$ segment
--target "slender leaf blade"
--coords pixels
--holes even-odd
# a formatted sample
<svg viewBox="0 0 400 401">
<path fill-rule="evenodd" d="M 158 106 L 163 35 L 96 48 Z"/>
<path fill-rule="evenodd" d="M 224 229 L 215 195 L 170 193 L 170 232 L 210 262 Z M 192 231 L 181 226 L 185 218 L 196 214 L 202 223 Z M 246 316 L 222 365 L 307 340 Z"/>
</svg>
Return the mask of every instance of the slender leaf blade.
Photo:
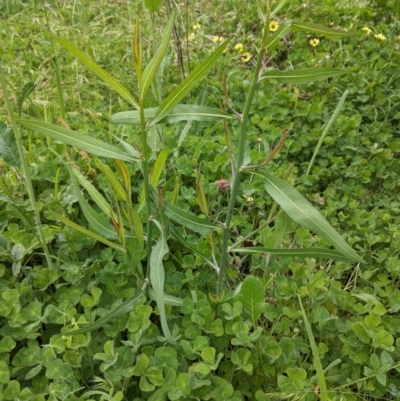
<svg viewBox="0 0 400 401">
<path fill-rule="evenodd" d="M 236 117 L 228 114 L 218 109 L 213 108 L 200 105 L 186 104 L 178 104 L 173 108 L 171 112 L 156 124 L 169 123 L 174 123 L 182 121 L 198 121 L 202 122 L 213 121 L 220 119 L 227 118 L 231 119 Z M 118 112 L 111 117 L 110 122 L 114 124 L 136 125 L 140 125 L 140 112 L 137 110 L 130 110 L 132 111 Z M 146 121 L 151 121 L 155 118 L 158 108 L 149 108 L 144 110 L 145 119 Z"/>
<path fill-rule="evenodd" d="M 166 116 L 170 113 L 170 112 L 190 91 L 207 73 L 213 66 L 228 44 L 229 40 L 224 41 L 218 48 L 187 76 L 184 80 L 161 104 L 158 109 L 155 117 L 149 125 L 155 125 Z"/>
<path fill-rule="evenodd" d="M 253 172 L 265 180 L 264 186 L 269 194 L 293 220 L 302 226 L 322 236 L 341 253 L 349 259 L 356 262 L 366 263 L 344 240 L 340 235 L 312 205 L 297 191 L 281 179 L 265 172 Z"/>
<path fill-rule="evenodd" d="M 269 50 L 273 48 L 279 44 L 280 39 L 292 31 L 292 25 L 293 21 L 291 20 L 285 20 L 280 26 L 276 32 L 268 37 L 264 43 L 263 46 Z"/>
<path fill-rule="evenodd" d="M 120 245 L 108 240 L 93 232 L 77 224 L 65 217 L 55 212 L 51 211 L 49 212 L 57 219 L 66 225 L 100 242 L 101 242 L 109 247 L 119 251 L 126 252 L 126 250 Z"/>
<path fill-rule="evenodd" d="M 184 299 L 177 297 L 167 294 L 164 293 L 164 303 L 168 305 L 173 306 L 181 307 Z M 157 300 L 155 291 L 151 288 L 149 288 L 149 298 L 155 301 Z"/>
<path fill-rule="evenodd" d="M 340 37 L 353 36 L 355 35 L 355 33 L 338 29 L 334 29 L 326 27 L 322 25 L 309 22 L 293 22 L 292 26 L 294 31 L 299 31 L 316 34 L 317 35 L 321 35 L 340 38 Z"/>
<path fill-rule="evenodd" d="M 144 99 L 149 88 L 165 55 L 168 48 L 170 37 L 174 26 L 175 16 L 174 11 L 171 15 L 164 32 L 160 47 L 157 52 L 147 66 L 143 72 L 141 78 L 139 85 L 139 98 Z"/>
<path fill-rule="evenodd" d="M 66 129 L 53 124 L 32 120 L 19 120 L 19 123 L 26 128 L 47 136 L 64 143 L 75 147 L 88 153 L 107 158 L 119 159 L 130 162 L 135 162 L 140 159 L 135 158 L 122 150 L 112 145 L 90 136 L 79 133 L 79 132 Z"/>
<path fill-rule="evenodd" d="M 142 289 L 134 295 L 130 297 L 123 302 L 118 306 L 94 322 L 89 324 L 81 329 L 69 331 L 70 332 L 62 333 L 64 335 L 75 335 L 88 333 L 93 331 L 102 327 L 109 322 L 118 317 L 129 312 L 136 306 L 140 304 L 143 300 L 144 289 Z"/>
<path fill-rule="evenodd" d="M 67 165 L 68 170 L 70 174 L 71 180 L 74 187 L 75 193 L 77 197 L 83 213 L 89 224 L 97 233 L 110 239 L 119 239 L 119 238 L 112 224 L 105 217 L 100 214 L 90 206 L 83 196 L 72 172 L 70 167 Z"/>
<path fill-rule="evenodd" d="M 207 233 L 216 230 L 218 226 L 206 219 L 200 218 L 192 213 L 181 210 L 164 199 L 163 202 L 163 213 L 172 220 L 196 232 L 201 233 Z M 153 188 L 151 192 L 153 200 L 157 202 L 157 194 Z"/>
<path fill-rule="evenodd" d="M 53 35 L 53 38 L 64 48 L 84 64 L 94 73 L 114 90 L 123 98 L 129 102 L 130 104 L 139 109 L 138 103 L 127 88 L 96 63 L 88 56 L 80 50 L 73 44 L 68 41 L 57 36 Z"/>
<path fill-rule="evenodd" d="M 165 274 L 163 264 L 163 257 L 168 253 L 169 249 L 165 239 L 163 229 L 161 225 L 158 221 L 153 219 L 152 221 L 160 232 L 160 237 L 153 249 L 150 258 L 150 280 L 155 296 L 157 305 L 159 310 L 162 329 L 165 337 L 171 344 L 177 345 L 177 343 L 170 333 L 166 317 L 164 295 L 164 286 Z"/>
<path fill-rule="evenodd" d="M 346 70 L 325 67 L 321 68 L 314 68 L 297 70 L 287 71 L 271 70 L 267 71 L 262 74 L 261 79 L 275 79 L 282 83 L 293 84 L 302 84 L 311 82 L 324 80 L 330 78 L 339 76 L 347 73 Z"/>
<path fill-rule="evenodd" d="M 246 247 L 242 248 L 231 249 L 231 252 L 247 254 L 260 254 L 269 253 L 281 256 L 282 257 L 291 257 L 312 258 L 329 259 L 341 261 L 346 262 L 351 262 L 352 260 L 341 253 L 337 251 L 328 249 L 318 248 L 294 249 L 278 248 L 256 247 Z"/>
</svg>

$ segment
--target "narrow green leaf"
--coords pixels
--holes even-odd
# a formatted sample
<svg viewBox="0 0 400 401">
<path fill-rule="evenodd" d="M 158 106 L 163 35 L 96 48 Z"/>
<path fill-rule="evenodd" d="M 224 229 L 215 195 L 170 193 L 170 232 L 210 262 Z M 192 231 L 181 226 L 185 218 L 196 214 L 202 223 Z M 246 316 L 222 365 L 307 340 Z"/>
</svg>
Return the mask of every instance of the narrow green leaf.
<svg viewBox="0 0 400 401">
<path fill-rule="evenodd" d="M 51 214 L 60 221 L 66 225 L 102 243 L 110 247 L 119 251 L 126 252 L 126 250 L 120 245 L 110 241 L 91 231 L 73 222 L 67 218 L 59 214 L 52 211 L 50 211 Z"/>
<path fill-rule="evenodd" d="M 78 132 L 66 129 L 53 124 L 32 120 L 19 120 L 19 123 L 26 128 L 35 131 L 59 141 L 75 147 L 88 153 L 108 158 L 118 159 L 130 162 L 135 162 L 140 159 L 135 158 L 122 150 L 110 144 L 87 135 L 82 134 Z"/>
<path fill-rule="evenodd" d="M 192 213 L 180 210 L 180 209 L 174 206 L 165 199 L 163 201 L 163 213 L 172 220 L 196 232 L 201 233 L 205 233 L 213 231 L 219 227 L 208 220 L 198 217 Z M 153 189 L 150 191 L 154 201 L 157 202 L 157 192 Z"/>
<path fill-rule="evenodd" d="M 161 44 L 157 52 L 147 66 L 143 72 L 141 78 L 139 85 L 139 98 L 144 99 L 149 88 L 167 51 L 172 30 L 173 30 L 175 17 L 175 13 L 173 12 L 170 17 L 163 35 L 162 39 Z M 150 1 L 154 3 L 154 0 Z"/>
<path fill-rule="evenodd" d="M 104 174 L 107 180 L 111 185 L 114 190 L 117 199 L 120 200 L 126 200 L 127 198 L 126 192 L 122 185 L 118 179 L 115 174 L 109 166 L 101 162 L 99 159 L 95 158 L 94 160 L 97 168 Z"/>
<path fill-rule="evenodd" d="M 186 104 L 179 104 L 174 107 L 169 114 L 159 121 L 157 124 L 166 123 L 175 123 L 181 121 L 199 121 L 203 122 L 208 121 L 213 121 L 224 118 L 230 118 L 228 119 L 237 118 L 233 115 L 230 115 L 218 109 L 208 107 L 200 105 Z M 119 112 L 113 115 L 109 121 L 114 124 L 137 125 L 140 125 L 140 112 L 137 110 L 130 110 L 132 111 Z M 155 118 L 158 108 L 149 108 L 144 110 L 145 120 L 147 121 L 151 121 Z"/>
<path fill-rule="evenodd" d="M 101 215 L 90 206 L 83 196 L 78 185 L 76 181 L 69 165 L 66 165 L 69 172 L 74 189 L 80 205 L 85 216 L 89 224 L 96 232 L 105 237 L 111 239 L 119 239 L 119 238 L 112 224 L 108 220 L 108 219 Z"/>
<path fill-rule="evenodd" d="M 273 48 L 278 45 L 281 38 L 292 31 L 292 25 L 293 21 L 291 20 L 285 20 L 280 26 L 276 32 L 268 37 L 264 43 L 263 46 L 269 50 Z"/>
<path fill-rule="evenodd" d="M 71 167 L 72 172 L 82 186 L 88 193 L 90 197 L 99 207 L 106 215 L 109 215 L 111 211 L 111 206 L 95 187 L 95 186 L 90 183 L 77 168 Z"/>
<path fill-rule="evenodd" d="M 293 220 L 302 226 L 322 236 L 341 253 L 350 260 L 357 262 L 366 263 L 344 240 L 326 220 L 301 194 L 281 179 L 268 173 L 254 172 L 257 175 L 265 179 L 265 188 L 269 194 Z"/>
<path fill-rule="evenodd" d="M 152 222 L 157 227 L 160 232 L 160 238 L 152 250 L 150 258 L 150 280 L 155 296 L 160 315 L 161 324 L 164 335 L 168 342 L 175 345 L 178 344 L 172 336 L 169 330 L 165 312 L 164 289 L 164 284 L 165 274 L 163 264 L 163 258 L 169 251 L 167 243 L 164 236 L 163 228 L 159 222 L 153 219 Z"/>
<path fill-rule="evenodd" d="M 36 86 L 36 84 L 32 81 L 30 81 L 25 84 L 24 85 L 21 91 L 21 93 L 19 97 L 18 98 L 17 105 L 18 115 L 21 116 L 21 115 L 23 104 L 25 101 L 34 90 Z"/>
<path fill-rule="evenodd" d="M 265 307 L 265 293 L 263 284 L 259 278 L 251 275 L 250 275 L 245 278 L 242 284 L 240 291 L 239 299 L 243 306 L 245 311 L 249 314 L 254 327 L 257 321 L 263 312 Z"/>
<path fill-rule="evenodd" d="M 228 44 L 230 40 L 228 40 L 223 43 L 202 63 L 191 72 L 184 80 L 161 104 L 158 109 L 155 117 L 149 125 L 155 125 L 171 112 L 173 109 L 190 91 L 207 73 L 212 67 Z"/>
<path fill-rule="evenodd" d="M 278 255 L 282 257 L 290 257 L 313 258 L 329 259 L 336 260 L 350 263 L 353 259 L 343 256 L 343 254 L 334 250 L 318 248 L 302 249 L 294 249 L 276 248 L 254 247 L 245 247 L 231 250 L 231 252 L 249 254 L 269 253 Z"/>
<path fill-rule="evenodd" d="M 183 302 L 183 299 L 167 294 L 164 293 L 164 304 L 168 304 L 166 305 L 181 307 Z M 157 299 L 155 291 L 151 288 L 149 290 L 149 298 L 155 301 L 157 301 Z"/>
<path fill-rule="evenodd" d="M 101 67 L 93 61 L 93 60 L 80 50 L 73 44 L 63 39 L 53 35 L 54 39 L 63 47 L 83 63 L 93 72 L 106 83 L 122 97 L 139 110 L 138 104 L 128 89 Z"/>
<path fill-rule="evenodd" d="M 140 243 L 140 247 L 142 248 L 144 243 L 143 234 L 143 224 L 141 219 L 136 209 L 132 206 L 131 208 L 131 212 L 133 221 L 133 227 L 135 231 L 136 235 L 136 237 Z"/>
<path fill-rule="evenodd" d="M 165 165 L 168 155 L 168 151 L 165 147 L 159 154 L 157 158 L 153 168 L 150 175 L 150 184 L 154 187 L 156 187 L 158 183 Z"/>
<path fill-rule="evenodd" d="M 139 292 L 127 299 L 118 306 L 96 321 L 80 329 L 67 332 L 61 335 L 75 335 L 87 333 L 95 330 L 102 327 L 106 324 L 119 316 L 130 312 L 134 307 L 138 305 L 143 301 L 143 297 L 144 289 L 141 289 Z"/>
<path fill-rule="evenodd" d="M 354 33 L 342 30 L 329 28 L 322 25 L 309 22 L 293 22 L 292 26 L 294 31 L 299 31 L 316 34 L 317 35 L 321 35 L 340 38 L 340 37 L 353 36 L 356 34 Z"/>
<path fill-rule="evenodd" d="M 21 161 L 16 140 L 14 135 L 11 129 L 7 125 L 0 121 L 0 157 L 9 165 L 13 167 L 20 167 Z"/>
<path fill-rule="evenodd" d="M 328 401 L 328 395 L 324 372 L 320 358 L 319 354 L 319 350 L 317 346 L 313 335 L 312 330 L 303 306 L 300 296 L 298 294 L 298 297 L 303 317 L 303 319 L 309 341 L 312 350 L 314 366 L 316 370 L 318 382 L 320 389 L 320 395 L 322 401 Z"/>
<path fill-rule="evenodd" d="M 314 81 L 318 81 L 342 75 L 347 73 L 346 70 L 324 67 L 322 68 L 315 68 L 296 70 L 288 71 L 270 70 L 263 73 L 260 79 L 275 79 L 282 83 L 295 84 L 302 84 Z"/>
<path fill-rule="evenodd" d="M 179 241 L 183 245 L 190 249 L 206 263 L 211 267 L 214 269 L 216 268 L 215 264 L 209 259 L 201 252 L 197 250 L 195 246 L 188 242 L 181 234 L 178 229 L 171 224 L 169 226 L 169 230 L 172 236 Z"/>
</svg>

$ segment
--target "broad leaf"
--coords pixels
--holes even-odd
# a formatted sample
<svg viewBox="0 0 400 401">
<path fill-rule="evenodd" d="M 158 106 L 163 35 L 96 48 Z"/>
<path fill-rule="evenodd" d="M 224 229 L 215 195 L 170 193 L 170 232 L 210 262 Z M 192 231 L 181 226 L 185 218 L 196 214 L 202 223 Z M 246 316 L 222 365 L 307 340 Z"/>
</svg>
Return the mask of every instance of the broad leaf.
<svg viewBox="0 0 400 401">
<path fill-rule="evenodd" d="M 351 261 L 365 263 L 365 262 L 344 240 L 326 220 L 301 194 L 281 179 L 268 173 L 253 172 L 265 180 L 265 188 L 269 194 L 293 220 L 302 226 L 320 235 L 324 238 L 332 245 L 343 255 Z"/>
<path fill-rule="evenodd" d="M 350 262 L 353 260 L 349 258 L 342 255 L 343 254 L 334 250 L 318 248 L 302 249 L 271 248 L 259 247 L 245 247 L 231 250 L 231 252 L 249 254 L 269 253 L 278 255 L 282 257 L 290 257 L 313 258 L 329 259 L 336 260 L 346 262 Z"/>
<path fill-rule="evenodd" d="M 67 332 L 61 334 L 66 335 L 74 335 L 87 333 L 95 330 L 102 327 L 106 324 L 119 316 L 129 313 L 133 308 L 142 302 L 143 298 L 144 289 L 141 289 L 138 293 L 130 297 L 123 302 L 118 306 L 96 321 L 80 329 Z"/>
<path fill-rule="evenodd" d="M 249 314 L 253 324 L 255 326 L 257 321 L 263 312 L 265 305 L 265 294 L 264 287 L 260 279 L 254 276 L 250 275 L 243 281 L 240 292 L 239 299 L 243 306 L 245 311 Z"/>
<path fill-rule="evenodd" d="M 0 157 L 9 165 L 13 167 L 20 167 L 21 161 L 15 137 L 11 129 L 6 125 L 0 121 Z"/>
<path fill-rule="evenodd" d="M 181 210 L 170 203 L 164 199 L 163 202 L 163 213 L 172 220 L 196 232 L 201 233 L 205 233 L 213 231 L 219 227 L 208 220 L 198 217 L 192 213 Z M 154 201 L 157 203 L 157 192 L 153 189 L 150 191 Z"/>
<path fill-rule="evenodd" d="M 144 99 L 149 88 L 165 55 L 168 47 L 171 34 L 173 27 L 174 27 L 175 13 L 173 12 L 168 22 L 167 26 L 163 35 L 161 44 L 157 52 L 147 66 L 143 72 L 140 80 L 139 87 L 139 98 Z M 152 3 L 153 5 L 157 1 L 161 4 L 161 0 L 146 0 L 145 3 Z"/>
<path fill-rule="evenodd" d="M 234 116 L 226 113 L 218 109 L 208 107 L 200 105 L 184 104 L 179 104 L 174 107 L 168 115 L 158 122 L 158 124 L 165 123 L 175 123 L 181 121 L 199 121 L 203 122 L 208 121 L 213 121 L 224 118 L 237 118 Z M 137 109 L 131 111 L 121 112 L 114 114 L 109 121 L 114 124 L 140 125 L 140 113 Z M 145 120 L 148 121 L 152 121 L 155 117 L 159 107 L 155 108 L 149 108 L 144 110 Z"/>
<path fill-rule="evenodd" d="M 145 5 L 147 9 L 151 12 L 154 12 L 159 11 L 160 8 L 162 3 L 162 0 L 144 0 Z"/>
<path fill-rule="evenodd" d="M 342 75 L 347 73 L 347 70 L 328 68 L 309 68 L 311 69 L 294 70 L 288 71 L 270 70 L 263 73 L 260 79 L 275 79 L 282 83 L 293 84 L 302 84 L 314 81 L 318 81 Z"/>
<path fill-rule="evenodd" d="M 73 44 L 63 39 L 53 35 L 53 38 L 63 47 L 83 63 L 93 72 L 106 83 L 122 97 L 139 110 L 138 104 L 128 89 L 101 67 L 93 61 L 93 60 L 80 50 Z"/>
<path fill-rule="evenodd" d="M 87 135 L 82 134 L 78 132 L 66 129 L 56 125 L 33 120 L 19 120 L 19 123 L 26 128 L 30 129 L 64 143 L 75 147 L 88 153 L 108 158 L 124 160 L 130 162 L 137 162 L 139 159 L 132 156 L 120 149 L 110 144 Z"/>
<path fill-rule="evenodd" d="M 173 91 L 170 94 L 161 104 L 158 109 L 155 117 L 149 125 L 155 125 L 171 112 L 174 108 L 209 71 L 218 59 L 230 41 L 228 40 L 223 43 L 203 62 L 191 72 L 177 88 Z"/>
<path fill-rule="evenodd" d="M 160 238 L 152 250 L 150 258 L 150 281 L 153 289 L 160 315 L 161 325 L 165 338 L 172 344 L 177 345 L 177 343 L 170 333 L 166 317 L 164 295 L 164 282 L 165 276 L 163 264 L 163 258 L 169 251 L 167 243 L 165 239 L 163 229 L 160 223 L 155 220 L 151 220 L 160 232 Z"/>
<path fill-rule="evenodd" d="M 292 24 L 293 30 L 316 34 L 317 35 L 321 35 L 340 38 L 340 37 L 353 36 L 356 34 L 338 29 L 334 29 L 326 27 L 322 25 L 309 22 L 293 22 Z"/>
</svg>

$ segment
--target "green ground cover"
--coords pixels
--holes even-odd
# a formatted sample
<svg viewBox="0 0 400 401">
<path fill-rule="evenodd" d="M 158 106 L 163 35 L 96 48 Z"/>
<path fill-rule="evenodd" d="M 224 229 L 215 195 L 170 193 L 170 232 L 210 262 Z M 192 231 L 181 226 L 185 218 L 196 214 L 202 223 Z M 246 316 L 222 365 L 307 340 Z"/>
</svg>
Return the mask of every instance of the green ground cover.
<svg viewBox="0 0 400 401">
<path fill-rule="evenodd" d="M 400 290 L 400 213 L 399 188 L 400 52 L 399 2 L 309 1 L 264 2 L 227 0 L 223 2 L 100 1 L 54 2 L 0 0 L 0 174 L 0 400 L 233 400 L 400 400 Z"/>
</svg>

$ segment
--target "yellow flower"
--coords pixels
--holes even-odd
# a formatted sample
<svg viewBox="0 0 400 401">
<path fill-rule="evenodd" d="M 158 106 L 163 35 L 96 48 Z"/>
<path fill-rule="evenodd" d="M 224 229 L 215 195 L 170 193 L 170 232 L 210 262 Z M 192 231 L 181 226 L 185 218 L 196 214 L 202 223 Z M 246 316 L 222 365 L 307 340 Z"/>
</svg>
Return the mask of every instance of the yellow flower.
<svg viewBox="0 0 400 401">
<path fill-rule="evenodd" d="M 241 57 L 241 60 L 246 63 L 249 61 L 250 61 L 251 57 L 252 56 L 248 53 L 244 53 Z"/>
<path fill-rule="evenodd" d="M 298 88 L 296 86 L 293 90 L 295 95 L 296 95 L 296 96 L 300 94 L 300 92 Z"/>
<path fill-rule="evenodd" d="M 194 26 L 193 24 L 193 29 L 196 30 L 197 30 L 201 29 L 201 25 L 199 24 L 195 24 Z"/>
<path fill-rule="evenodd" d="M 189 41 L 193 41 L 195 37 L 195 35 L 193 32 L 188 35 L 188 39 Z"/>
<path fill-rule="evenodd" d="M 214 43 L 219 43 L 223 41 L 223 37 L 218 36 L 214 36 L 213 35 L 212 40 Z"/>
<path fill-rule="evenodd" d="M 373 36 L 375 37 L 375 38 L 381 41 L 383 41 L 387 39 L 386 36 L 385 36 L 382 34 L 377 34 Z"/>
<path fill-rule="evenodd" d="M 372 31 L 371 29 L 367 27 L 363 27 L 362 30 L 362 32 L 363 30 L 368 37 L 370 35 Z"/>
<path fill-rule="evenodd" d="M 269 30 L 273 32 L 275 32 L 279 27 L 279 26 L 278 22 L 274 21 L 270 21 L 272 22 L 269 25 Z"/>
<path fill-rule="evenodd" d="M 243 49 L 243 44 L 241 43 L 237 43 L 234 48 L 234 49 L 238 51 L 242 51 Z"/>
<path fill-rule="evenodd" d="M 222 54 L 224 54 L 228 52 L 229 48 L 227 46 L 222 52 Z"/>
<path fill-rule="evenodd" d="M 319 46 L 320 40 L 318 39 L 314 38 L 310 40 L 309 43 L 311 46 L 316 47 L 318 44 Z"/>
<path fill-rule="evenodd" d="M 249 203 L 254 201 L 253 197 L 245 195 L 242 196 L 244 197 L 245 201 Z"/>
</svg>

